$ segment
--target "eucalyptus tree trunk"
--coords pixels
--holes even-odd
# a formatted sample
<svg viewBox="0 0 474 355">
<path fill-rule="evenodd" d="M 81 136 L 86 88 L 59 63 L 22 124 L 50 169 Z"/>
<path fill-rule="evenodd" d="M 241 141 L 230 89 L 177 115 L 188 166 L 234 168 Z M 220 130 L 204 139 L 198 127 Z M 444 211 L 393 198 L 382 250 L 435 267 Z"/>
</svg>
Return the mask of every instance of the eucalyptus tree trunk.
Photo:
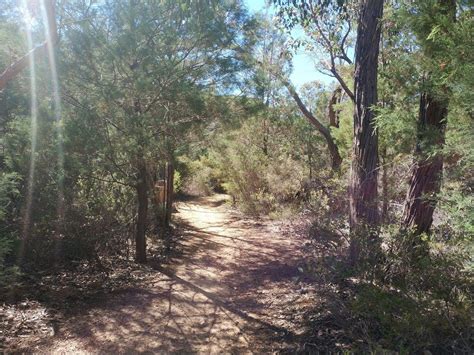
<svg viewBox="0 0 474 355">
<path fill-rule="evenodd" d="M 445 141 L 445 133 L 448 110 L 448 99 L 428 92 L 421 93 L 417 131 L 417 141 L 413 166 L 402 219 L 402 230 L 411 230 L 417 235 L 429 232 L 433 221 L 433 216 L 437 201 L 437 196 L 440 191 L 443 169 L 443 160 L 442 151 Z M 438 0 L 439 9 L 443 15 L 447 15 L 454 23 L 456 14 L 456 0 Z M 431 47 L 428 42 L 424 49 L 424 54 L 431 59 L 436 59 L 444 53 L 437 53 L 440 49 L 436 47 Z M 445 87 L 440 87 L 441 91 L 446 95 L 449 90 Z M 434 21 L 429 32 L 437 25 Z M 449 27 L 443 29 L 449 32 Z"/>
<path fill-rule="evenodd" d="M 372 249 L 377 243 L 376 230 L 379 223 L 377 178 L 378 174 L 378 135 L 374 125 L 374 114 L 372 107 L 377 104 L 377 77 L 379 46 L 381 31 L 381 19 L 383 11 L 383 0 L 362 0 L 360 4 L 360 13 L 358 23 L 357 39 L 355 51 L 355 77 L 354 94 L 355 98 L 353 159 L 351 173 L 350 206 L 350 222 L 351 232 L 350 259 L 352 264 L 356 264 L 359 260 L 362 247 Z"/>
</svg>

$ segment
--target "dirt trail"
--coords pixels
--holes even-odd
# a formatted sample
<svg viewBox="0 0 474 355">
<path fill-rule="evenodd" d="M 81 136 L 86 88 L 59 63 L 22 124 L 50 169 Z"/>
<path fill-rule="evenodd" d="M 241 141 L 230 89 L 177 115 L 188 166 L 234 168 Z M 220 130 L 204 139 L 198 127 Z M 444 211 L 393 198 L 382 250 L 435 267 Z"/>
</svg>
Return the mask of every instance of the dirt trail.
<svg viewBox="0 0 474 355">
<path fill-rule="evenodd" d="M 284 348 L 302 331 L 303 313 L 306 307 L 311 304 L 311 293 L 299 278 L 300 253 L 302 240 L 282 232 L 279 224 L 244 219 L 226 206 L 224 194 L 179 203 L 177 216 L 186 226 L 179 247 L 182 253 L 167 265 L 157 267 L 153 274 L 141 286 L 109 297 L 106 302 L 87 309 L 60 325 L 57 335 L 49 343 L 35 350 L 69 353 L 117 352 L 255 353 L 270 352 Z"/>
</svg>

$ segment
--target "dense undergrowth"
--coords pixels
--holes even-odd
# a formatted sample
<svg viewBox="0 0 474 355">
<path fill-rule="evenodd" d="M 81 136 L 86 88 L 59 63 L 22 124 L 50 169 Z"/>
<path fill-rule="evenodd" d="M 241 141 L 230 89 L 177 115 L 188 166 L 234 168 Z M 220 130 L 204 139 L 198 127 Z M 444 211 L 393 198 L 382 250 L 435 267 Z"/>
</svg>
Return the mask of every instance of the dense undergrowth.
<svg viewBox="0 0 474 355">
<path fill-rule="evenodd" d="M 471 353 L 473 344 L 472 309 L 473 276 L 471 267 L 472 254 L 462 237 L 450 234 L 450 243 L 446 243 L 446 231 L 440 226 L 420 245 L 402 243 L 398 225 L 388 225 L 382 229 L 382 248 L 376 259 L 367 259 L 362 267 L 355 269 L 347 263 L 348 233 L 344 221 L 334 215 L 324 218 L 322 213 L 308 229 L 312 247 L 304 270 L 314 277 L 324 301 L 308 318 L 315 333 L 306 333 L 307 351 L 344 351 L 379 352 L 416 353 L 426 351 L 436 354 L 451 353 Z M 321 328 L 331 330 L 322 336 L 316 331 Z M 411 240 L 408 235 L 403 240 Z"/>
</svg>

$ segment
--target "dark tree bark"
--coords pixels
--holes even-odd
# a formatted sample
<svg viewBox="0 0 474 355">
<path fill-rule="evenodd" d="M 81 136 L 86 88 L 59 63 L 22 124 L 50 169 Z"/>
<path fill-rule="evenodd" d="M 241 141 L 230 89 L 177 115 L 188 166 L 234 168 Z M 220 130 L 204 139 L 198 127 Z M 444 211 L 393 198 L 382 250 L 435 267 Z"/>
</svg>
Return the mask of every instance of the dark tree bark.
<svg viewBox="0 0 474 355">
<path fill-rule="evenodd" d="M 445 142 L 445 131 L 448 112 L 448 100 L 436 97 L 431 93 L 425 92 L 421 94 L 417 131 L 417 141 L 414 162 L 405 204 L 402 222 L 402 230 L 411 230 L 417 235 L 424 233 L 429 233 L 433 220 L 433 216 L 437 201 L 437 196 L 440 191 L 443 169 L 443 157 L 441 151 Z M 440 11 L 455 21 L 456 5 L 456 0 L 439 0 Z M 433 59 L 444 53 L 439 53 L 428 44 L 424 49 L 425 55 Z M 447 87 L 440 87 L 446 95 Z M 449 32 L 449 27 L 444 29 Z M 433 22 L 433 26 L 438 25 Z"/>
<path fill-rule="evenodd" d="M 140 160 L 139 164 L 136 189 L 137 191 L 137 198 L 138 208 L 136 230 L 136 236 L 135 240 L 136 246 L 136 261 L 140 263 L 146 263 L 146 233 L 148 210 L 148 190 L 147 171 L 145 162 L 141 161 Z"/>
<path fill-rule="evenodd" d="M 355 99 L 353 160 L 351 172 L 350 211 L 350 224 L 352 236 L 350 248 L 350 259 L 353 264 L 358 262 L 361 250 L 361 238 L 368 238 L 369 244 L 374 244 L 375 239 L 375 231 L 379 222 L 377 181 L 378 173 L 378 136 L 374 124 L 374 114 L 371 106 L 377 105 L 377 77 L 379 46 L 381 31 L 381 19 L 383 11 L 383 0 L 362 0 L 360 6 L 360 13 L 358 23 L 357 39 L 355 51 L 355 76 L 354 95 Z"/>
</svg>

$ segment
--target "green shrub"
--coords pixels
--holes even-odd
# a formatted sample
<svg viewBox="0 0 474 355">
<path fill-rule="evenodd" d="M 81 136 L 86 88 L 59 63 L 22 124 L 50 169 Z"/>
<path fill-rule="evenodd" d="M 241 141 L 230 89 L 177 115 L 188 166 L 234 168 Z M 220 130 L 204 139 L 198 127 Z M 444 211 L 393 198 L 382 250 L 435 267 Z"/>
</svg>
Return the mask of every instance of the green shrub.
<svg viewBox="0 0 474 355">
<path fill-rule="evenodd" d="M 18 248 L 18 240 L 15 231 L 15 226 L 7 224 L 7 217 L 14 206 L 13 199 L 19 194 L 18 187 L 19 180 L 17 174 L 4 172 L 0 174 L 0 288 L 11 284 L 15 277 L 18 275 L 19 271 L 17 267 L 10 265 L 12 264 L 8 259 L 14 259 Z"/>
<path fill-rule="evenodd" d="M 366 337 L 367 343 L 384 348 L 403 352 L 414 353 L 429 350 L 436 353 L 455 352 L 469 352 L 473 334 L 471 321 L 473 274 L 464 267 L 470 258 L 461 244 L 453 241 L 449 243 L 439 241 L 440 235 L 436 233 L 421 238 L 408 232 L 402 233 L 398 232 L 398 226 L 393 226 L 385 231 L 383 239 L 384 254 L 382 262 L 372 267 L 372 272 L 361 274 L 359 284 L 356 288 L 355 296 L 350 306 L 358 322 L 355 327 L 356 333 Z"/>
<path fill-rule="evenodd" d="M 215 164 L 206 156 L 202 156 L 196 160 L 191 160 L 187 158 L 181 158 L 181 163 L 186 165 L 187 174 L 184 179 L 181 189 L 188 194 L 206 196 L 211 194 L 217 190 L 221 190 L 221 181 L 219 176 L 219 172 L 216 168 Z"/>
</svg>

